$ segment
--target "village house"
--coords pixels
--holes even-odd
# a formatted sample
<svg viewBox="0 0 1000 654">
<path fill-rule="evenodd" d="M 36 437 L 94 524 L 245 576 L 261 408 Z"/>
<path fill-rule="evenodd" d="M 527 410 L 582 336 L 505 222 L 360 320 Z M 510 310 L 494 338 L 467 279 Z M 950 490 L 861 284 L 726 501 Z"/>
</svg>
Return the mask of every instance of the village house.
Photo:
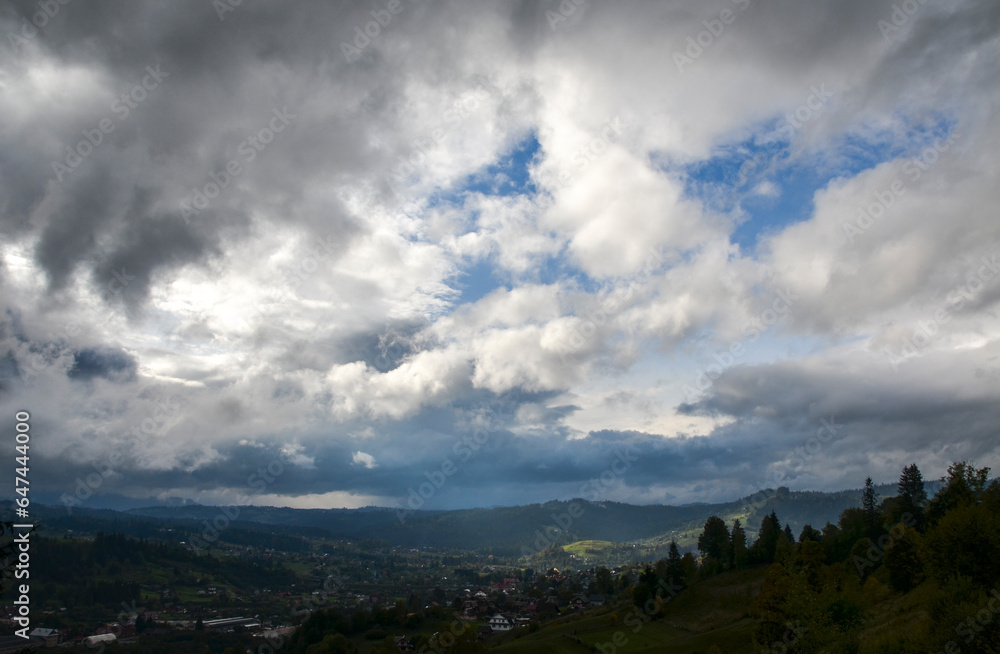
<svg viewBox="0 0 1000 654">
<path fill-rule="evenodd" d="M 501 614 L 499 612 L 489 619 L 488 625 L 493 632 L 505 632 L 513 629 L 513 624 L 508 618 Z"/>
</svg>

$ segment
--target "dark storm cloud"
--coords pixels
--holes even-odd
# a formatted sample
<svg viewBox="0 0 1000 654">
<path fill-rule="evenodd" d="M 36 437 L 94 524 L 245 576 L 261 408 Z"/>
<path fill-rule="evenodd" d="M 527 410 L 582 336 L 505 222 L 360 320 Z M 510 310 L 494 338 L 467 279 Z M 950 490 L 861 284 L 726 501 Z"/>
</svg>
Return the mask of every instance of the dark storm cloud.
<svg viewBox="0 0 1000 654">
<path fill-rule="evenodd" d="M 4 204 L 0 232 L 21 233 L 31 215 L 45 227 L 35 255 L 48 275 L 52 290 L 61 289 L 77 266 L 87 263 L 98 292 L 103 291 L 111 271 L 123 267 L 136 277 L 126 299 L 141 306 L 154 272 L 197 262 L 218 251 L 219 240 L 245 238 L 249 211 L 265 206 L 325 237 L 333 233 L 346 242 L 354 230 L 337 207 L 328 201 L 322 218 L 301 213 L 292 202 L 312 175 L 331 167 L 347 172 L 365 157 L 361 126 L 349 116 L 299 116 L 300 122 L 312 122 L 326 134 L 322 142 L 287 131 L 260 153 L 235 182 L 253 185 L 257 201 L 232 188 L 188 225 L 179 219 L 179 202 L 213 180 L 210 175 L 238 157 L 237 147 L 266 125 L 274 108 L 295 115 L 317 73 L 318 52 L 333 51 L 329 30 L 345 19 L 345 4 L 317 3 L 287 7 L 247 3 L 221 23 L 209 4 L 192 2 L 167 5 L 96 3 L 65 4 L 31 43 L 60 66 L 86 66 L 108 77 L 113 100 L 106 104 L 87 100 L 76 105 L 43 107 L 33 135 L 13 131 L 0 149 L 0 185 Z M 38 11 L 36 3 L 20 2 L 7 8 L 4 33 Z M 301 70 L 270 86 L 252 79 L 262 68 Z M 83 138 L 104 120 L 110 129 L 93 148 Z M 278 163 L 294 150 L 306 178 Z M 29 61 L 26 51 L 8 61 L 22 73 Z M 41 204 L 48 197 L 57 206 L 38 216 Z"/>
<path fill-rule="evenodd" d="M 13 232 L 20 232 L 28 228 L 31 212 L 43 198 L 47 177 L 50 170 L 47 163 L 40 160 L 29 162 L 24 160 L 24 154 L 29 148 L 24 142 L 30 138 L 28 134 L 22 134 L 12 138 L 8 147 L 0 148 L 0 168 L 3 172 L 0 182 L 0 188 L 3 192 L 0 198 L 0 227 Z"/>
<path fill-rule="evenodd" d="M 315 459 L 315 467 L 297 466 L 278 441 L 267 445 L 234 445 L 221 448 L 222 461 L 198 468 L 181 483 L 174 472 L 142 472 L 140 478 L 125 471 L 114 491 L 137 495 L 152 489 L 183 487 L 204 491 L 245 488 L 248 476 L 267 467 L 287 470 L 266 491 L 287 496 L 342 491 L 385 497 L 404 497 L 448 467 L 449 460 L 456 470 L 428 504 L 428 508 L 445 508 L 488 503 L 488 498 L 505 503 L 521 501 L 528 496 L 605 498 L 612 487 L 600 481 L 613 473 L 614 483 L 623 485 L 626 493 L 659 485 L 691 485 L 711 476 L 741 472 L 745 487 L 754 480 L 744 469 L 763 465 L 777 458 L 775 452 L 762 451 L 757 444 L 730 434 L 712 438 L 665 439 L 652 433 L 599 431 L 579 440 L 558 433 L 534 437 L 520 437 L 503 428 L 491 428 L 482 433 L 454 428 L 454 413 L 442 410 L 426 412 L 405 426 L 384 426 L 378 440 L 352 439 L 339 432 L 309 451 Z M 352 462 L 353 453 L 361 450 L 374 456 L 376 465 L 370 469 Z M 713 494 L 711 487 L 703 488 L 704 497 L 724 496 L 730 487 Z"/>
<path fill-rule="evenodd" d="M 133 357 L 124 351 L 104 348 L 87 348 L 74 353 L 73 367 L 68 372 L 68 377 L 77 380 L 89 380 L 100 377 L 113 381 L 132 381 L 136 376 L 137 364 Z"/>
<path fill-rule="evenodd" d="M 19 372 L 17 362 L 12 352 L 8 351 L 6 354 L 0 355 L 0 393 L 8 392 L 11 384 L 19 379 Z"/>
<path fill-rule="evenodd" d="M 854 370 L 838 365 L 809 365 L 802 362 L 784 362 L 773 364 L 732 368 L 723 372 L 707 397 L 693 404 L 682 405 L 684 413 L 722 415 L 745 419 L 758 416 L 777 421 L 795 421 L 807 417 L 835 415 L 846 421 L 870 420 L 920 422 L 938 415 L 986 409 L 992 400 L 987 396 L 963 397 L 960 391 L 945 391 L 935 384 L 916 379 L 899 379 L 886 362 L 877 362 L 865 370 Z"/>
<path fill-rule="evenodd" d="M 422 458 L 419 466 L 408 466 L 405 474 L 379 474 L 379 485 L 370 491 L 385 495 L 405 497 L 435 477 L 449 458 L 458 469 L 428 501 L 428 507 L 441 508 L 531 502 L 540 497 L 568 499 L 579 496 L 594 500 L 612 497 L 632 498 L 637 501 L 664 501 L 673 494 L 665 489 L 688 488 L 687 499 L 708 499 L 731 498 L 765 486 L 760 469 L 780 458 L 796 443 L 790 438 L 787 443 L 772 442 L 766 447 L 739 434 L 721 432 L 710 437 L 666 439 L 659 435 L 636 432 L 600 431 L 581 439 L 558 433 L 534 437 L 520 437 L 498 430 L 476 451 L 449 449 L 447 440 L 434 448 L 439 456 Z M 375 479 L 375 474 L 363 472 L 354 483 Z M 455 435 L 451 446 L 462 443 L 461 435 Z"/>
<path fill-rule="evenodd" d="M 62 200 L 60 208 L 52 213 L 52 219 L 45 228 L 36 250 L 37 261 L 48 272 L 50 289 L 61 289 L 78 264 L 92 252 L 103 227 L 113 220 L 118 198 L 112 173 L 107 166 L 93 166 L 75 178 Z"/>
<path fill-rule="evenodd" d="M 198 262 L 208 254 L 220 252 L 216 244 L 198 238 L 195 231 L 184 224 L 176 215 L 149 215 L 140 195 L 136 197 L 137 202 L 130 210 L 131 217 L 114 249 L 95 268 L 93 274 L 95 283 L 107 285 L 113 279 L 118 279 L 126 302 L 132 307 L 141 307 L 147 298 L 153 274 L 160 268 L 167 268 Z"/>
<path fill-rule="evenodd" d="M 736 420 L 714 431 L 712 438 L 755 445 L 769 444 L 752 458 L 754 465 L 781 465 L 789 480 L 805 474 L 807 485 L 829 484 L 852 466 L 861 465 L 864 469 L 890 474 L 910 456 L 940 469 L 950 460 L 978 460 L 996 454 L 995 424 L 1000 418 L 994 387 L 989 384 L 988 364 L 977 373 L 972 357 L 957 355 L 942 360 L 931 357 L 906 363 L 910 367 L 897 375 L 885 360 L 856 368 L 852 360 L 819 364 L 814 361 L 785 362 L 733 368 L 725 371 L 702 400 L 679 407 L 682 413 L 725 416 Z M 826 423 L 833 424 L 835 433 L 819 444 L 808 442 Z M 810 456 L 801 456 L 806 445 L 815 450 Z M 725 455 L 712 460 L 725 462 Z"/>
<path fill-rule="evenodd" d="M 387 372 L 396 368 L 404 361 L 407 356 L 419 350 L 413 341 L 415 335 L 427 325 L 410 321 L 386 324 L 384 328 L 374 332 L 370 331 L 349 335 L 339 341 L 338 346 L 343 355 L 342 363 L 353 361 L 362 361 L 368 366 L 382 372 Z"/>
<path fill-rule="evenodd" d="M 906 74 L 946 78 L 967 54 L 978 50 L 986 43 L 995 39 L 1000 27 L 1000 6 L 988 0 L 979 0 L 965 4 L 960 8 L 926 4 L 904 24 L 905 30 L 886 30 L 885 42 L 891 53 L 884 61 L 885 73 L 879 77 L 887 82 L 882 89 L 865 89 L 874 96 L 890 97 L 903 91 L 907 83 Z M 984 79 L 996 79 L 998 74 L 994 67 L 984 67 L 974 72 L 984 75 Z M 879 18 L 885 20 L 896 7 L 891 7 Z"/>
</svg>

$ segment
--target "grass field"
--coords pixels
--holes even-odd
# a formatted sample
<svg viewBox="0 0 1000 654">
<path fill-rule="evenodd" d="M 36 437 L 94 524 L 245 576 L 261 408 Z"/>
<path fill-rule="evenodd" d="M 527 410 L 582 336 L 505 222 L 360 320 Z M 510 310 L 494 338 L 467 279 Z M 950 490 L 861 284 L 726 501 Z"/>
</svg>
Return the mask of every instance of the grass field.
<svg viewBox="0 0 1000 654">
<path fill-rule="evenodd" d="M 562 548 L 565 552 L 579 556 L 583 556 L 595 554 L 599 554 L 603 551 L 617 546 L 617 544 L 608 541 L 592 540 L 579 541 L 566 545 Z"/>
</svg>

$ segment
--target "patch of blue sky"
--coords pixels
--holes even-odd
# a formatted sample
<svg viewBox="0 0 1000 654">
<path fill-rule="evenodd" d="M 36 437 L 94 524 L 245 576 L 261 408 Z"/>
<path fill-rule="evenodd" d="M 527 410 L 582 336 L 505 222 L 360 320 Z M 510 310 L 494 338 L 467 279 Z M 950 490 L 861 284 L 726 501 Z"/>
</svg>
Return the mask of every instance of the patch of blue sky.
<svg viewBox="0 0 1000 654">
<path fill-rule="evenodd" d="M 428 198 L 428 208 L 445 205 L 464 206 L 467 196 L 473 193 L 495 196 L 533 195 L 538 191 L 530 175 L 531 164 L 541 148 L 535 133 L 530 133 L 497 161 L 471 174 L 450 188 L 440 190 Z M 511 288 L 515 283 L 551 284 L 561 281 L 572 280 L 579 289 L 595 292 L 600 286 L 574 265 L 563 255 L 547 256 L 528 272 L 514 279 L 514 275 L 496 265 L 495 257 L 491 254 L 484 258 L 466 261 L 457 274 L 454 283 L 460 295 L 457 301 L 459 305 L 476 301 L 501 287 Z M 469 218 L 470 224 L 474 224 L 479 217 L 473 213 Z"/>
<path fill-rule="evenodd" d="M 502 277 L 502 273 L 496 268 L 491 256 L 483 259 L 466 262 L 457 273 L 455 279 L 451 284 L 460 294 L 456 301 L 457 306 L 476 302 L 499 288 L 508 288 Z"/>
<path fill-rule="evenodd" d="M 474 260 L 466 260 L 457 272 L 451 284 L 459 293 L 455 306 L 477 301 L 496 290 L 502 288 L 511 289 L 518 285 L 529 284 L 551 285 L 561 282 L 570 284 L 577 289 L 592 294 L 598 293 L 606 287 L 575 266 L 563 255 L 547 256 L 539 260 L 538 264 L 525 273 L 515 274 L 499 266 L 494 255 L 490 254 L 486 257 Z"/>
<path fill-rule="evenodd" d="M 776 124 L 765 124 L 749 138 L 719 146 L 708 159 L 665 169 L 682 177 L 687 197 L 699 200 L 709 211 L 732 214 L 737 220 L 737 226 L 730 238 L 744 250 L 752 250 L 762 238 L 794 223 L 809 219 L 814 211 L 813 195 L 835 179 L 855 176 L 884 162 L 913 155 L 937 140 L 947 137 L 955 128 L 954 121 L 942 116 L 937 116 L 914 124 L 901 117 L 896 128 L 852 131 L 833 138 L 822 147 L 795 152 L 788 131 L 775 130 Z"/>
<path fill-rule="evenodd" d="M 511 152 L 501 157 L 499 161 L 469 176 L 464 190 L 490 195 L 508 196 L 518 194 L 534 194 L 537 190 L 530 176 L 530 165 L 541 148 L 536 134 L 532 131 L 527 137 L 517 144 Z"/>
<path fill-rule="evenodd" d="M 515 144 L 512 150 L 501 155 L 497 161 L 471 173 L 451 187 L 438 190 L 428 198 L 428 206 L 432 207 L 444 204 L 462 205 L 468 193 L 476 193 L 493 196 L 533 195 L 537 190 L 530 176 L 530 165 L 541 147 L 534 132 Z"/>
</svg>

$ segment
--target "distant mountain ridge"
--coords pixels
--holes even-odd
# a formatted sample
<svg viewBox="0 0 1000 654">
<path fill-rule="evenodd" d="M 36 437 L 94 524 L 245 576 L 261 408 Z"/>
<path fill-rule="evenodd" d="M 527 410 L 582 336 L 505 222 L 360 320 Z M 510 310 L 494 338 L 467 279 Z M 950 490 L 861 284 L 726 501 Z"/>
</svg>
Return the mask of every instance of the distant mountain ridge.
<svg viewBox="0 0 1000 654">
<path fill-rule="evenodd" d="M 661 544 L 673 539 L 692 548 L 692 533 L 700 531 L 707 517 L 717 515 L 730 524 L 738 517 L 753 538 L 762 518 L 774 510 L 782 524 L 789 524 L 796 537 L 806 523 L 818 529 L 828 522 L 835 523 L 844 509 L 861 505 L 861 489 L 833 492 L 791 491 L 783 487 L 764 491 L 732 502 L 678 506 L 660 505 L 633 505 L 609 501 L 595 502 L 579 499 L 521 506 L 480 509 L 400 511 L 391 508 L 367 507 L 360 509 L 300 509 L 254 506 L 220 507 L 192 504 L 136 508 L 123 511 L 75 507 L 71 518 L 63 507 L 49 507 L 41 517 L 55 529 L 82 529 L 90 522 L 100 529 L 99 523 L 129 525 L 141 532 L 148 528 L 151 520 L 176 529 L 179 537 L 186 532 L 191 539 L 214 525 L 222 526 L 220 539 L 226 541 L 225 529 L 350 540 L 376 540 L 399 546 L 483 550 L 505 555 L 516 555 L 554 545 L 587 540 L 633 543 Z M 896 495 L 896 485 L 890 484 L 875 487 L 881 497 Z M 940 487 L 940 482 L 925 483 L 929 497 Z"/>
</svg>

